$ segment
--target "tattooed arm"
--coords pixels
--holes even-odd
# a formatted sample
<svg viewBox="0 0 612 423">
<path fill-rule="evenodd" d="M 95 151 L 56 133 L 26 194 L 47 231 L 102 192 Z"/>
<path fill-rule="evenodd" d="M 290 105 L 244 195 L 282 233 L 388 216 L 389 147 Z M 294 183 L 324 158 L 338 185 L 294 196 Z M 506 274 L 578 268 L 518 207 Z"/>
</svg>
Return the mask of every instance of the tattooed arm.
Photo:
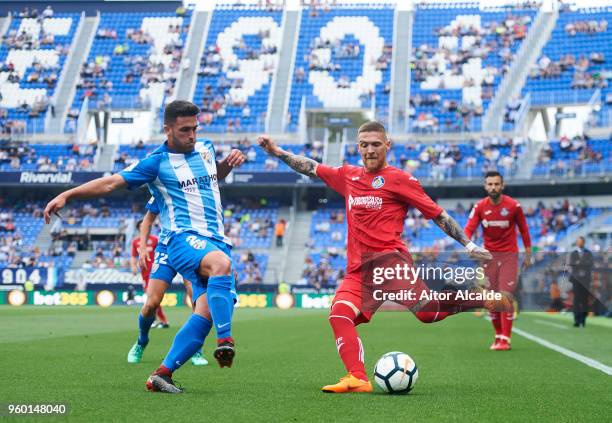
<svg viewBox="0 0 612 423">
<path fill-rule="evenodd" d="M 468 239 L 460 225 L 444 210 L 443 210 L 441 214 L 432 220 L 448 235 L 466 247 L 472 258 L 483 260 L 490 260 L 492 257 L 490 253 L 485 249 L 476 245 Z"/>
<path fill-rule="evenodd" d="M 463 230 L 459 224 L 444 210 L 443 210 L 438 217 L 433 219 L 436 224 L 448 235 L 452 238 L 456 240 L 464 246 L 467 246 L 470 241 L 465 234 Z"/>
<path fill-rule="evenodd" d="M 269 136 L 260 136 L 258 139 L 258 144 L 269 154 L 280 159 L 295 171 L 301 174 L 313 177 L 316 177 L 316 168 L 318 164 L 315 160 L 302 156 L 293 154 L 282 149 L 277 145 L 274 142 Z"/>
</svg>

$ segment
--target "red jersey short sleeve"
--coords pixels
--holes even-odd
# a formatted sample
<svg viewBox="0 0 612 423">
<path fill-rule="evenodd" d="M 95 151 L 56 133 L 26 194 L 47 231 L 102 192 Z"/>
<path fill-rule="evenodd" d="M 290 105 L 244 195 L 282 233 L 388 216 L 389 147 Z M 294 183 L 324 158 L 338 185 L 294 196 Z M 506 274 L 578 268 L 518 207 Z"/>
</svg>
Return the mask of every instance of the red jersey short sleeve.
<svg viewBox="0 0 612 423">
<path fill-rule="evenodd" d="M 346 191 L 345 170 L 345 166 L 337 167 L 331 167 L 323 164 L 319 164 L 316 168 L 316 172 L 317 176 L 323 180 L 323 182 L 335 191 L 339 193 L 340 195 L 345 196 Z"/>
<path fill-rule="evenodd" d="M 421 212 L 425 218 L 430 219 L 437 217 L 442 213 L 443 209 L 438 205 L 426 194 L 417 178 L 408 173 L 402 172 L 398 172 L 399 177 L 398 178 L 399 183 L 397 187 L 397 193 L 402 201 L 404 201 Z"/>
</svg>

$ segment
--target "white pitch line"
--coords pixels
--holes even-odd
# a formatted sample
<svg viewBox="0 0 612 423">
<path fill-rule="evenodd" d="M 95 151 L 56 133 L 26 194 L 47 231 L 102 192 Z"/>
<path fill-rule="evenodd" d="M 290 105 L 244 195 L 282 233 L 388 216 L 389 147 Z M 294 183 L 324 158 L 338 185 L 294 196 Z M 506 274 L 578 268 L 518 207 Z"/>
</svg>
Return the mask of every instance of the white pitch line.
<svg viewBox="0 0 612 423">
<path fill-rule="evenodd" d="M 569 329 L 568 328 L 567 326 L 539 319 L 534 319 L 534 322 L 550 326 L 565 330 Z"/>
<path fill-rule="evenodd" d="M 560 353 L 566 356 L 574 359 L 588 366 L 601 371 L 607 375 L 612 376 L 612 368 L 598 361 L 582 355 L 557 345 L 517 328 L 513 328 L 513 332 L 522 336 L 545 347 Z"/>
</svg>

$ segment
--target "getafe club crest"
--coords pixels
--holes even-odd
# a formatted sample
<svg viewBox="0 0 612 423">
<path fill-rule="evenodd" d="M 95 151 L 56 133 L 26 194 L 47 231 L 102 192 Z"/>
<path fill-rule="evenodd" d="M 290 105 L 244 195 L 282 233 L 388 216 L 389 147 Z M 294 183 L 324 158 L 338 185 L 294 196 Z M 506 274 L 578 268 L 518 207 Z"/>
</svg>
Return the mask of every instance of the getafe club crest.
<svg viewBox="0 0 612 423">
<path fill-rule="evenodd" d="M 373 179 L 372 183 L 372 187 L 376 189 L 378 189 L 382 187 L 384 185 L 385 181 L 383 177 L 381 176 L 377 176 Z"/>
<path fill-rule="evenodd" d="M 500 213 L 501 215 L 505 217 L 506 216 L 510 213 L 509 212 L 506 208 L 502 208 L 502 209 Z"/>
</svg>

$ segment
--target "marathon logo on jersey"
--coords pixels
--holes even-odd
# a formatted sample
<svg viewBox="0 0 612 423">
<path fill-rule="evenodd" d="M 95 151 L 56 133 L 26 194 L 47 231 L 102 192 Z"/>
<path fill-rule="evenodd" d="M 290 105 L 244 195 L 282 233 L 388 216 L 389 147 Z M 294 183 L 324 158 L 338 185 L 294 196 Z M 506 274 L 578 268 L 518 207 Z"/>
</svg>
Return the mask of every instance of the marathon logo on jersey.
<svg viewBox="0 0 612 423">
<path fill-rule="evenodd" d="M 508 228 L 510 224 L 510 222 L 506 220 L 486 220 L 486 219 L 482 221 L 483 226 L 486 228 L 491 227 Z"/>
<path fill-rule="evenodd" d="M 195 249 L 201 250 L 206 248 L 207 241 L 200 239 L 196 236 L 192 235 L 186 238 L 186 239 L 190 246 L 194 248 Z"/>
<path fill-rule="evenodd" d="M 378 209 L 378 210 L 382 208 L 383 200 L 381 197 L 374 196 L 370 196 L 354 197 L 351 195 L 349 195 L 349 200 L 348 205 L 349 211 L 354 207 L 362 207 L 368 209 Z"/>
<path fill-rule="evenodd" d="M 201 176 L 197 178 L 194 178 L 186 180 L 182 180 L 178 181 L 178 185 L 179 189 L 184 189 L 196 185 L 205 185 L 209 186 L 217 182 L 217 174 L 213 174 L 211 175 Z"/>
<path fill-rule="evenodd" d="M 378 189 L 382 187 L 384 185 L 385 181 L 383 177 L 381 176 L 376 176 L 373 180 L 371 185 L 372 185 L 373 188 Z"/>
</svg>

